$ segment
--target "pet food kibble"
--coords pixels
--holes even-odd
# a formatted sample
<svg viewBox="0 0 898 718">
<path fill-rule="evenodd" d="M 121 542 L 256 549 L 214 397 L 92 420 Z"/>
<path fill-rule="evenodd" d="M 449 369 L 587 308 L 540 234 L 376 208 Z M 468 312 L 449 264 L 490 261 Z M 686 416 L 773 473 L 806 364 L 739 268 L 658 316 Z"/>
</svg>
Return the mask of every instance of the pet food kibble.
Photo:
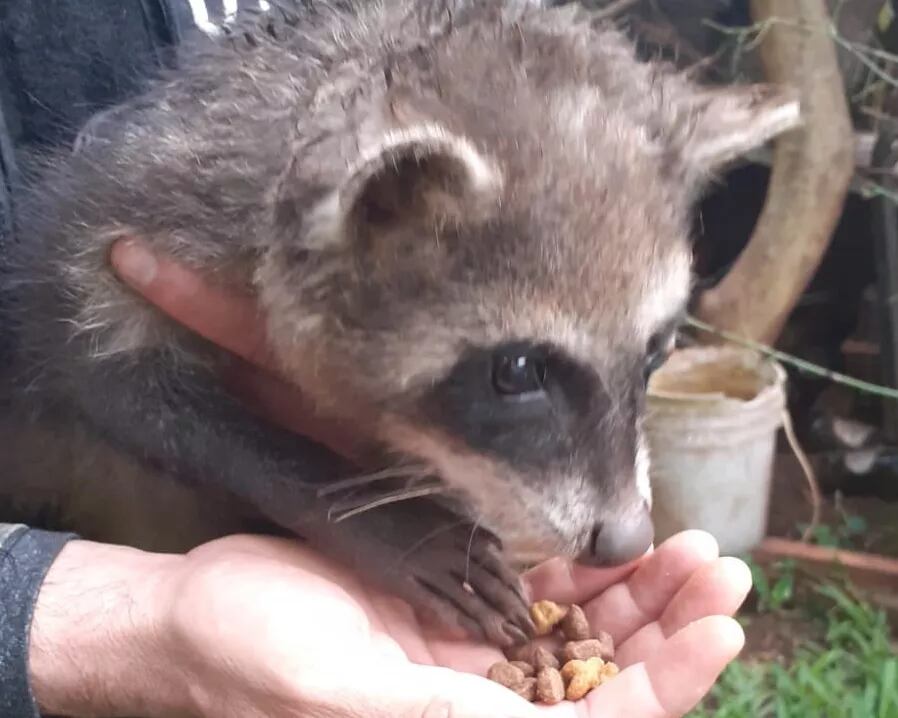
<svg viewBox="0 0 898 718">
<path fill-rule="evenodd" d="M 565 696 L 569 701 L 576 701 L 581 699 L 602 682 L 601 671 L 604 664 L 601 658 L 593 657 L 587 660 L 571 660 L 563 667 L 561 674 L 567 685 Z"/>
<path fill-rule="evenodd" d="M 532 663 L 537 670 L 544 668 L 549 668 L 558 669 L 560 666 L 560 661 L 553 653 L 543 646 L 536 646 L 532 654 L 533 659 Z"/>
<path fill-rule="evenodd" d="M 600 641 L 602 648 L 601 658 L 606 662 L 613 660 L 615 653 L 614 641 L 611 635 L 604 631 L 597 631 L 594 639 Z"/>
<path fill-rule="evenodd" d="M 537 671 L 541 668 L 545 667 L 560 668 L 560 661 L 548 648 L 533 642 L 517 647 L 508 654 L 512 663 L 522 662 L 531 665 Z"/>
<path fill-rule="evenodd" d="M 579 641 L 572 641 L 565 644 L 563 650 L 563 657 L 565 662 L 576 660 L 587 660 L 594 657 L 603 658 L 603 646 L 600 640 L 594 639 L 588 639 Z"/>
<path fill-rule="evenodd" d="M 620 668 L 614 662 L 606 662 L 600 670 L 600 685 L 605 682 L 612 679 L 620 673 Z"/>
<path fill-rule="evenodd" d="M 563 679 L 559 671 L 554 668 L 546 667 L 539 670 L 537 677 L 537 687 L 536 691 L 538 700 L 551 706 L 560 702 L 565 698 L 565 688 Z"/>
<path fill-rule="evenodd" d="M 507 662 L 499 662 L 492 665 L 488 671 L 487 676 L 489 679 L 506 687 L 513 689 L 523 683 L 526 677 L 521 669 Z"/>
<path fill-rule="evenodd" d="M 528 677 L 518 686 L 512 689 L 516 693 L 527 701 L 534 702 L 537 698 L 537 679 L 534 677 Z"/>
<path fill-rule="evenodd" d="M 568 683 L 576 675 L 583 672 L 586 668 L 587 664 L 591 667 L 590 670 L 595 669 L 600 670 L 604 667 L 604 662 L 600 658 L 594 657 L 587 660 L 582 660 L 576 659 L 566 662 L 560 670 L 563 679 Z"/>
<path fill-rule="evenodd" d="M 511 648 L 506 652 L 507 660 L 495 664 L 488 670 L 488 677 L 529 701 L 553 705 L 565 700 L 574 701 L 580 700 L 592 690 L 617 676 L 621 669 L 612 662 L 614 655 L 614 642 L 609 633 L 594 630 L 581 607 L 576 605 L 562 606 L 550 601 L 541 601 L 531 605 L 530 614 L 542 639 Z"/>
<path fill-rule="evenodd" d="M 592 657 L 600 657 L 603 661 L 612 660 L 614 657 L 614 647 L 613 640 L 610 635 L 604 632 L 598 632 L 598 637 L 596 638 L 578 641 L 569 641 L 564 646 L 562 654 L 565 661 L 577 659 L 582 660 L 586 660 Z"/>
<path fill-rule="evenodd" d="M 583 610 L 579 605 L 571 605 L 565 617 L 561 623 L 561 629 L 565 637 L 569 641 L 578 641 L 590 639 L 592 637 L 589 623 Z"/>
<path fill-rule="evenodd" d="M 563 620 L 567 613 L 567 609 L 551 601 L 539 601 L 532 605 L 530 611 L 531 617 L 537 630 L 537 635 L 542 636 L 547 635 Z"/>
</svg>

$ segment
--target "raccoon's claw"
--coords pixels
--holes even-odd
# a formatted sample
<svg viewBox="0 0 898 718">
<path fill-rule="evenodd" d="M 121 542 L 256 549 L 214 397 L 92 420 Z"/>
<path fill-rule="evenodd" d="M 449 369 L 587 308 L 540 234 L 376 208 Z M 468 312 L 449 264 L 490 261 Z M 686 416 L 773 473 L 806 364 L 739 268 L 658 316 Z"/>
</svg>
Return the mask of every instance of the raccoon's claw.
<svg viewBox="0 0 898 718">
<path fill-rule="evenodd" d="M 357 572 L 407 601 L 419 612 L 427 615 L 446 628 L 461 632 L 504 648 L 525 642 L 535 634 L 520 578 L 505 564 L 497 538 L 483 529 L 474 529 L 457 514 L 426 500 L 404 502 L 355 516 L 338 524 L 328 524 L 314 537 L 322 548 L 335 557 L 349 562 Z"/>
<path fill-rule="evenodd" d="M 484 605 L 477 597 L 442 580 L 418 579 L 420 591 L 408 593 L 408 598 L 422 615 L 434 622 L 447 628 L 460 630 L 472 638 L 486 641 L 503 649 L 524 643 L 528 640 L 526 635 L 518 628 Z"/>
<path fill-rule="evenodd" d="M 410 557 L 410 564 L 406 568 L 418 588 L 410 599 L 417 607 L 448 627 L 458 627 L 477 637 L 504 648 L 523 643 L 534 636 L 535 630 L 529 615 L 519 579 L 502 562 L 497 550 L 492 546 L 479 546 L 477 551 L 468 551 L 468 544 L 448 543 L 427 550 L 423 547 L 420 557 Z"/>
</svg>

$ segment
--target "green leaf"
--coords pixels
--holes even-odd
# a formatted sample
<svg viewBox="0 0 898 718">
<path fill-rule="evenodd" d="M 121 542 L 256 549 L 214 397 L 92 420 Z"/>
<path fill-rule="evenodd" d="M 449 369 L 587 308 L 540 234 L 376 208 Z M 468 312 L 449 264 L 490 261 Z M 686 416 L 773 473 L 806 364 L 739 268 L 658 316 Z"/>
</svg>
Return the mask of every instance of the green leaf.
<svg viewBox="0 0 898 718">
<path fill-rule="evenodd" d="M 862 516 L 856 515 L 849 515 L 845 521 L 845 526 L 848 532 L 852 535 L 858 535 L 866 533 L 868 530 L 868 525 L 866 520 Z"/>
<path fill-rule="evenodd" d="M 774 608 L 779 608 L 791 600 L 794 592 L 794 575 L 787 574 L 780 577 L 774 585 L 771 591 L 771 603 Z"/>
</svg>

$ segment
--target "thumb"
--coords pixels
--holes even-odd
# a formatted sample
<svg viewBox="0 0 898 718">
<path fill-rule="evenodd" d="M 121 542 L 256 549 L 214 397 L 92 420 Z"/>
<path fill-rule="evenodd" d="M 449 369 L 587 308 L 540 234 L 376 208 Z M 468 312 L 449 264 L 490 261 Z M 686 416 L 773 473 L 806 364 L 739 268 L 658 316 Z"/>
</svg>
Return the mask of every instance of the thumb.
<svg viewBox="0 0 898 718">
<path fill-rule="evenodd" d="M 383 673 L 368 669 L 362 685 L 355 684 L 359 690 L 357 706 L 371 706 L 372 711 L 365 711 L 364 715 L 379 718 L 534 718 L 539 715 L 537 708 L 508 689 L 483 677 L 440 667 L 409 664 Z"/>
</svg>

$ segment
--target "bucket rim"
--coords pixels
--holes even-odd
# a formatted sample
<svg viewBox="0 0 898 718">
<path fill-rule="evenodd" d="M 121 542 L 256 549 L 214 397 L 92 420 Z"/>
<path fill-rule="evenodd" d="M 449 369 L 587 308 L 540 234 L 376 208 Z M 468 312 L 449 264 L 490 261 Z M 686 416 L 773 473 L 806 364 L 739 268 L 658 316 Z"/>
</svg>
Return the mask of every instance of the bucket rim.
<svg viewBox="0 0 898 718">
<path fill-rule="evenodd" d="M 751 357 L 758 368 L 758 376 L 765 384 L 751 399 L 742 399 L 730 396 L 721 391 L 707 392 L 691 392 L 654 389 L 650 381 L 646 391 L 647 398 L 658 410 L 664 407 L 692 405 L 697 408 L 715 405 L 742 411 L 757 409 L 771 403 L 784 403 L 784 387 L 787 381 L 788 375 L 781 363 L 774 359 L 754 350 L 731 347 L 692 347 L 676 350 L 676 354 L 680 356 L 688 354 L 698 355 L 715 353 L 719 357 Z M 764 376 L 765 369 L 771 372 L 772 376 Z"/>
<path fill-rule="evenodd" d="M 782 364 L 772 357 L 763 354 L 754 350 L 737 347 L 688 347 L 675 350 L 671 357 L 698 356 L 715 354 L 720 358 L 751 358 L 755 360 L 753 364 L 759 369 L 758 376 L 764 383 L 763 388 L 750 399 L 727 398 L 744 404 L 748 404 L 754 401 L 768 389 L 777 388 L 786 382 L 788 375 Z M 722 395 L 727 396 L 721 392 L 687 392 L 656 390 L 650 381 L 646 393 L 650 396 L 684 398 L 688 397 L 697 401 L 703 401 L 708 397 L 715 398 Z M 764 376 L 764 369 L 771 371 L 773 376 Z M 710 361 L 696 362 L 696 366 L 700 364 L 710 364 Z M 658 370 L 658 374 L 664 373 L 664 367 Z"/>
</svg>

